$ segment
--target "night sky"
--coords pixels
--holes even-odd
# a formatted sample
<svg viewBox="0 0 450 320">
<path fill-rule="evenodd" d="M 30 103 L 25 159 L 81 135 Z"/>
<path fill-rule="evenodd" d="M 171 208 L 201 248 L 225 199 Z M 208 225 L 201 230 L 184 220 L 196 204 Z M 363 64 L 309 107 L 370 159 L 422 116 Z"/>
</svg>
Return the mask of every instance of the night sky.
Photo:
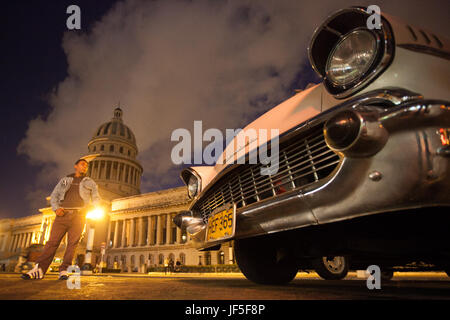
<svg viewBox="0 0 450 320">
<path fill-rule="evenodd" d="M 17 146 L 24 137 L 29 121 L 39 116 L 46 118 L 52 109 L 46 100 L 46 96 L 58 82 L 62 81 L 67 75 L 67 61 L 61 43 L 63 33 L 67 31 L 66 24 L 67 17 L 66 8 L 73 3 L 87 9 L 82 11 L 82 28 L 88 28 L 111 8 L 115 0 L 77 1 L 54 0 L 52 1 L 16 1 L 2 2 L 0 35 L 2 42 L 0 59 L 1 73 L 0 97 L 2 106 L 0 119 L 1 135 L 1 166 L 4 170 L 0 185 L 0 218 L 23 216 L 38 213 L 35 207 L 35 212 L 31 212 L 26 197 L 32 186 L 39 168 L 31 165 L 26 156 L 17 154 Z"/>
<path fill-rule="evenodd" d="M 194 1 L 180 1 L 39 0 L 2 2 L 0 34 L 2 42 L 0 58 L 1 76 L 1 167 L 3 172 L 0 185 L 0 218 L 25 216 L 38 213 L 60 177 L 71 172 L 74 159 L 87 153 L 87 144 L 97 127 L 111 118 L 113 109 L 120 100 L 124 113 L 124 121 L 135 133 L 140 152 L 138 159 L 144 167 L 141 191 L 145 192 L 182 185 L 178 175 L 179 169 L 170 162 L 170 151 L 174 144 L 170 140 L 170 133 L 178 127 L 192 129 L 194 120 L 203 120 L 205 128 L 239 128 L 293 94 L 295 88 L 303 88 L 310 82 L 318 81 L 306 58 L 306 49 L 312 33 L 325 17 L 338 9 L 357 4 L 363 5 L 378 4 L 383 10 L 443 35 L 449 36 L 448 1 L 323 1 Z M 76 3 L 81 9 L 81 31 L 68 31 L 66 7 Z"/>
</svg>

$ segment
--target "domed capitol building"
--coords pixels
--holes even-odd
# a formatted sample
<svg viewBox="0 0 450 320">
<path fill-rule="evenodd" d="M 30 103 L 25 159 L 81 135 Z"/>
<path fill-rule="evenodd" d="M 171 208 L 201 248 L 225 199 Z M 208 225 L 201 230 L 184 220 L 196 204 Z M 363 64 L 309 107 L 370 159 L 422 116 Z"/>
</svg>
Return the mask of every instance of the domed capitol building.
<svg viewBox="0 0 450 320">
<path fill-rule="evenodd" d="M 169 258 L 184 265 L 201 265 L 234 264 L 232 245 L 222 245 L 221 250 L 200 252 L 193 247 L 190 237 L 174 225 L 172 218 L 181 211 L 188 209 L 190 203 L 185 186 L 141 194 L 140 187 L 143 169 L 137 158 L 139 152 L 133 131 L 124 123 L 122 108 L 116 107 L 111 120 L 99 126 L 88 143 L 88 153 L 82 157 L 89 162 L 88 175 L 97 182 L 104 207 L 109 209 L 104 218 L 93 225 L 87 224 L 81 241 L 75 255 L 77 264 L 81 266 L 85 258 L 88 229 L 95 227 L 92 265 L 102 264 L 103 268 L 120 270 L 122 272 L 147 272 L 150 267 L 163 266 L 165 258 Z M 0 219 L 0 266 L 5 266 L 11 270 L 24 260 L 21 256 L 26 249 L 36 244 L 44 244 L 48 241 L 52 224 L 56 216 L 49 204 L 50 197 L 46 197 L 47 207 L 39 209 L 40 213 L 21 218 Z M 55 264 L 62 260 L 67 240 L 65 236 L 55 256 Z"/>
<path fill-rule="evenodd" d="M 123 111 L 118 107 L 114 111 L 114 116 L 111 121 L 104 123 L 96 130 L 94 135 L 88 144 L 89 153 L 83 157 L 89 164 L 89 168 L 88 175 L 95 180 L 102 191 L 101 198 L 110 200 L 118 198 L 140 194 L 140 185 L 143 168 L 136 159 L 138 152 L 135 136 L 128 126 L 123 123 L 122 117 Z"/>
</svg>

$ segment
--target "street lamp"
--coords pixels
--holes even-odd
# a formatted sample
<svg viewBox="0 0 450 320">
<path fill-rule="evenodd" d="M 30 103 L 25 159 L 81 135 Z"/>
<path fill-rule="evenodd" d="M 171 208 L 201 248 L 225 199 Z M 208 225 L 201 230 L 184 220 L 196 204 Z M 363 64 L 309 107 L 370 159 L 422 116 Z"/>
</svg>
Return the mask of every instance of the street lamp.
<svg viewBox="0 0 450 320">
<path fill-rule="evenodd" d="M 93 267 L 91 263 L 92 261 L 92 253 L 94 240 L 95 228 L 95 222 L 104 218 L 104 209 L 101 207 L 96 207 L 87 213 L 86 217 L 89 228 L 86 247 L 86 251 L 85 260 L 81 270 L 82 275 L 92 274 Z"/>
</svg>

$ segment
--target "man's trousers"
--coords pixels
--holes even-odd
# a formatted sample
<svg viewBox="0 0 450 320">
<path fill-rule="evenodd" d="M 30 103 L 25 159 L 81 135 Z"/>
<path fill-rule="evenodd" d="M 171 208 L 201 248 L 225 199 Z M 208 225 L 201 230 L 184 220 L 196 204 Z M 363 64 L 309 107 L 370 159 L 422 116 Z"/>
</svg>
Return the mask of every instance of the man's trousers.
<svg viewBox="0 0 450 320">
<path fill-rule="evenodd" d="M 65 210 L 64 216 L 56 216 L 51 230 L 49 239 L 45 245 L 43 251 L 36 261 L 42 269 L 44 274 L 48 269 L 61 242 L 61 241 L 67 232 L 67 244 L 63 260 L 63 262 L 60 267 L 60 271 L 65 271 L 71 265 L 76 248 L 80 240 L 85 224 L 85 211 L 81 210 Z"/>
</svg>

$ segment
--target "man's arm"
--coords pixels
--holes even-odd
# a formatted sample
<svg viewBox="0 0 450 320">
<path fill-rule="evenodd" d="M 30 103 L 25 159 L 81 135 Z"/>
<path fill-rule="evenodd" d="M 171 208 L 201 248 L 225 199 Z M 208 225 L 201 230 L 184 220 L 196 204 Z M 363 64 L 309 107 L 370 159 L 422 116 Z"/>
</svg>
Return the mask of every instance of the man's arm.
<svg viewBox="0 0 450 320">
<path fill-rule="evenodd" d="M 92 204 L 95 206 L 100 204 L 101 200 L 98 190 L 98 187 L 95 181 L 91 179 L 92 185 L 91 192 L 91 196 Z"/>
<path fill-rule="evenodd" d="M 64 179 L 61 179 L 58 183 L 53 190 L 51 194 L 50 203 L 51 206 L 53 211 L 55 211 L 55 212 L 60 208 L 59 203 L 61 196 L 60 192 L 62 187 L 62 180 Z"/>
</svg>

